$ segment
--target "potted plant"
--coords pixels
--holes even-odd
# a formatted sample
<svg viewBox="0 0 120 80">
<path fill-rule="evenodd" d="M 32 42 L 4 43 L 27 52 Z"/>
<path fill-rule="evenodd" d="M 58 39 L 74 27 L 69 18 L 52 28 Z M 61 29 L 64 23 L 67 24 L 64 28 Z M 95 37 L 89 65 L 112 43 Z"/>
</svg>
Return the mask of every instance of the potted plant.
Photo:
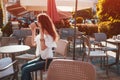
<svg viewBox="0 0 120 80">
<path fill-rule="evenodd" d="M 9 36 L 13 33 L 12 26 L 11 22 L 10 21 L 4 26 L 3 26 L 1 30 L 3 34 L 3 36 Z"/>
</svg>

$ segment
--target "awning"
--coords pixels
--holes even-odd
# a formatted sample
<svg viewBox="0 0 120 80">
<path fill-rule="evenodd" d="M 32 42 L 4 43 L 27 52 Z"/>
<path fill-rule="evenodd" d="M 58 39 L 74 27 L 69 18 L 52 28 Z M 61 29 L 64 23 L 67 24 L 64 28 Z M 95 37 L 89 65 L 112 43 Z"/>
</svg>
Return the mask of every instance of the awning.
<svg viewBox="0 0 120 80">
<path fill-rule="evenodd" d="M 30 11 L 27 11 L 24 7 L 19 4 L 21 3 L 16 3 L 14 4 L 6 7 L 6 8 L 8 12 L 15 16 L 20 16 L 29 12 Z"/>
<path fill-rule="evenodd" d="M 64 18 L 68 18 L 72 16 L 72 13 L 70 13 L 76 11 L 74 10 L 75 8 L 75 1 L 77 0 L 54 0 L 56 1 L 56 5 L 58 13 L 60 17 L 60 19 Z M 47 0 L 20 0 L 21 7 L 22 5 L 26 10 L 31 11 L 47 11 Z M 78 7 L 77 5 L 78 9 L 79 10 L 90 8 L 94 6 L 94 0 L 78 0 Z"/>
<path fill-rule="evenodd" d="M 26 8 L 27 10 L 34 11 L 46 11 L 47 9 L 47 0 L 20 0 L 20 4 Z M 73 12 L 75 9 L 75 1 L 77 0 L 55 0 L 56 2 L 56 6 L 58 11 L 62 11 L 69 12 L 67 11 Z M 77 5 L 78 9 L 79 10 L 80 10 L 93 7 L 94 5 L 94 0 L 78 0 L 78 7 Z"/>
</svg>

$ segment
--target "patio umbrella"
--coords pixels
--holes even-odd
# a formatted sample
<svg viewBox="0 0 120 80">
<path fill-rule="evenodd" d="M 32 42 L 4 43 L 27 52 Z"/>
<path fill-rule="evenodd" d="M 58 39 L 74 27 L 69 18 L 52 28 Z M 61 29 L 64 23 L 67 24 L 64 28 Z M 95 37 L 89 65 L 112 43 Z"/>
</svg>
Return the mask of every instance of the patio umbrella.
<svg viewBox="0 0 120 80">
<path fill-rule="evenodd" d="M 75 10 L 75 0 L 20 0 L 20 3 L 26 10 L 31 11 L 43 11 L 47 12 L 47 8 L 48 8 L 47 2 L 49 2 L 50 5 L 52 2 L 52 6 L 55 6 L 57 9 L 59 16 L 60 19 L 67 18 L 69 18 L 73 15 L 72 14 L 71 12 L 76 11 Z M 90 8 L 94 6 L 94 0 L 78 0 L 77 10 L 80 10 Z M 53 5 L 54 2 L 56 5 Z M 53 8 L 54 10 L 54 7 L 50 8 L 52 9 Z M 71 15 L 70 17 L 70 12 L 71 14 Z"/>
<path fill-rule="evenodd" d="M 23 6 L 24 6 L 25 9 L 29 11 L 47 11 L 47 1 L 53 2 L 51 1 L 53 0 L 20 0 L 20 4 Z M 56 4 L 56 5 L 58 12 L 61 11 L 70 12 L 75 11 L 75 0 L 55 0 Z M 93 7 L 94 5 L 94 0 L 78 0 L 78 5 L 77 10 L 80 10 Z"/>
<path fill-rule="evenodd" d="M 75 0 L 75 15 L 74 19 L 75 17 L 74 28 L 74 38 L 73 51 L 73 60 L 75 60 L 75 48 L 76 36 L 76 20 L 77 12 L 78 0 Z"/>
<path fill-rule="evenodd" d="M 61 20 L 59 18 L 59 17 L 56 6 L 55 0 L 47 0 L 47 13 L 53 21 L 54 22 Z"/>
</svg>

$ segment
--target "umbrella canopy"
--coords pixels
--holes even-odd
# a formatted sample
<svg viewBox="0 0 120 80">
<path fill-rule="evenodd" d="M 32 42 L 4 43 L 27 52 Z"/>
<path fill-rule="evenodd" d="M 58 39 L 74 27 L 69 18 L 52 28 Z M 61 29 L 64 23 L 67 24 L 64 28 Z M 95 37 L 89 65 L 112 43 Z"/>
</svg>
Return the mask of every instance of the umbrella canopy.
<svg viewBox="0 0 120 80">
<path fill-rule="evenodd" d="M 29 12 L 31 11 L 27 11 L 24 7 L 19 4 L 21 3 L 14 3 L 16 4 L 11 4 L 13 5 L 6 6 L 7 11 L 14 15 L 15 16 L 20 16 Z"/>
<path fill-rule="evenodd" d="M 54 22 L 61 20 L 59 18 L 59 17 L 56 7 L 56 5 L 55 0 L 47 0 L 47 13 L 53 21 Z"/>
<path fill-rule="evenodd" d="M 61 19 L 66 18 L 70 18 L 72 15 L 73 14 L 69 12 L 74 12 L 75 10 L 75 2 L 77 1 L 73 0 L 55 0 L 57 10 L 60 17 L 59 18 Z M 48 10 L 47 7 L 48 9 L 47 4 L 47 0 L 20 0 L 20 3 L 26 10 L 31 11 L 47 11 Z M 94 1 L 96 0 L 78 0 L 77 10 L 80 10 L 88 8 L 94 7 L 94 3 L 96 3 Z M 52 0 L 48 0 L 50 4 L 52 1 Z"/>
<path fill-rule="evenodd" d="M 25 7 L 27 10 L 34 11 L 47 11 L 47 4 L 47 0 L 20 0 L 21 5 Z M 56 6 L 58 11 L 64 11 L 66 12 L 71 11 L 69 12 L 75 11 L 75 4 L 76 0 L 55 0 L 56 2 Z M 93 1 L 95 0 L 78 0 L 77 10 L 79 10 L 93 7 L 95 2 Z M 48 0 L 48 1 L 52 1 L 53 0 Z"/>
</svg>

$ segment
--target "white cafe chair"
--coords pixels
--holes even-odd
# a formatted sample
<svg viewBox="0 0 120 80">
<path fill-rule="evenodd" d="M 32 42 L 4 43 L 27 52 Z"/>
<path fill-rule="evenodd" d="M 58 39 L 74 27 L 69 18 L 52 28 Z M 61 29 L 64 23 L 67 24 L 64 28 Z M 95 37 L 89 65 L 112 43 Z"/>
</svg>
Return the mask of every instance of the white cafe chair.
<svg viewBox="0 0 120 80">
<path fill-rule="evenodd" d="M 14 79 L 18 80 L 18 69 L 17 60 L 13 61 L 12 60 L 10 57 L 8 57 L 0 59 L 0 80 L 6 80 L 6 79 L 10 80 L 14 80 Z"/>
</svg>

